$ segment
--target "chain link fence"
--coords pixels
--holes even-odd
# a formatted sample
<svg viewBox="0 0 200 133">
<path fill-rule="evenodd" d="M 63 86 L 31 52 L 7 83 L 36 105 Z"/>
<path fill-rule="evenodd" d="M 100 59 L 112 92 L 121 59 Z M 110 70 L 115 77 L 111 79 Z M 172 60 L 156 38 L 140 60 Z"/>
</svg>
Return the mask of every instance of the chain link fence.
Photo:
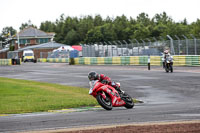
<svg viewBox="0 0 200 133">
<path fill-rule="evenodd" d="M 153 55 L 158 56 L 162 55 L 162 54 L 165 49 L 169 49 L 171 54 L 174 55 L 200 55 L 200 39 L 196 39 L 196 38 L 192 39 L 188 39 L 180 40 L 177 36 L 177 40 L 175 40 L 170 37 L 170 39 L 168 40 L 158 40 L 154 39 L 154 41 L 149 40 L 151 39 L 139 40 L 139 41 L 135 39 L 133 40 L 114 41 L 93 43 L 94 44 L 88 44 L 82 45 L 81 57 L 103 57 L 122 56 L 144 56 Z M 40 58 L 69 58 L 70 56 L 71 51 L 57 51 L 55 52 L 41 52 L 40 54 Z M 80 56 L 80 55 L 81 54 L 77 55 Z"/>
<path fill-rule="evenodd" d="M 70 52 L 68 51 L 56 51 L 54 52 L 40 52 L 40 58 L 69 58 L 69 56 Z"/>
<path fill-rule="evenodd" d="M 124 41 L 126 40 L 121 41 L 103 42 L 101 42 L 93 44 L 87 44 L 83 45 L 82 52 L 83 57 L 103 57 L 122 56 L 134 56 L 153 55 L 162 55 L 162 54 L 165 49 L 169 49 L 171 54 L 174 55 L 200 55 L 200 39 L 193 39 L 177 40 L 169 39 L 171 40 L 154 41 L 150 41 L 148 38 L 146 41 L 142 40 L 140 40 L 140 42 L 135 39 L 136 40 L 132 40 Z"/>
</svg>

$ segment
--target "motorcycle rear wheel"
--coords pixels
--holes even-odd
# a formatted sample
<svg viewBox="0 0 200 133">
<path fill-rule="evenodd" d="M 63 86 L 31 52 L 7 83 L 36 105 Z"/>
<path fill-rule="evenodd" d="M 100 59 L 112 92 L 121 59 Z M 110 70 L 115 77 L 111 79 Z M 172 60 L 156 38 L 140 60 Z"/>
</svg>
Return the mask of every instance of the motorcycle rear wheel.
<svg viewBox="0 0 200 133">
<path fill-rule="evenodd" d="M 169 64 L 166 64 L 165 67 L 166 74 L 167 73 L 169 72 Z"/>
<path fill-rule="evenodd" d="M 98 102 L 104 109 L 108 110 L 112 110 L 112 103 L 110 97 L 106 95 L 107 98 L 105 100 L 102 96 L 101 93 L 98 93 L 96 97 L 96 98 Z"/>
<path fill-rule="evenodd" d="M 124 106 L 125 108 L 130 109 L 134 107 L 134 103 L 132 97 L 126 93 L 124 93 L 122 98 L 126 104 Z"/>
</svg>

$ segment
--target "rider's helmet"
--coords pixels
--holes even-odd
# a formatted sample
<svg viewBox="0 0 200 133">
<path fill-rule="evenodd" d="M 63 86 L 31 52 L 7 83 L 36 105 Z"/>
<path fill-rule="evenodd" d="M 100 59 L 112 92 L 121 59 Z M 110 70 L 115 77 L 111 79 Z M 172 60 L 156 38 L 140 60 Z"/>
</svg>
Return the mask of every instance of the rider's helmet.
<svg viewBox="0 0 200 133">
<path fill-rule="evenodd" d="M 164 54 L 168 54 L 169 52 L 170 51 L 166 50 L 165 49 Z"/>
<path fill-rule="evenodd" d="M 88 73 L 88 78 L 90 81 L 93 80 L 98 80 L 98 73 L 97 73 L 93 71 L 92 71 Z"/>
</svg>

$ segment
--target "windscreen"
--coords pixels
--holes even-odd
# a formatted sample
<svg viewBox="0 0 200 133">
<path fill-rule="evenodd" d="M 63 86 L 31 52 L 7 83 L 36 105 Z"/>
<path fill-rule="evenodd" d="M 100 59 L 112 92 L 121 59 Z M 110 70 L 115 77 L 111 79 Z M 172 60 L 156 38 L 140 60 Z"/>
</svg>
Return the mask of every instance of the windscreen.
<svg viewBox="0 0 200 133">
<path fill-rule="evenodd" d="M 98 83 L 98 80 L 97 80 L 93 80 L 89 82 L 90 87 L 89 94 L 91 95 L 93 93 L 93 89 L 97 81 Z"/>
<path fill-rule="evenodd" d="M 93 89 L 94 86 L 98 80 L 93 80 L 89 82 L 90 88 L 91 89 Z"/>
<path fill-rule="evenodd" d="M 25 53 L 25 56 L 33 56 L 33 53 Z"/>
</svg>

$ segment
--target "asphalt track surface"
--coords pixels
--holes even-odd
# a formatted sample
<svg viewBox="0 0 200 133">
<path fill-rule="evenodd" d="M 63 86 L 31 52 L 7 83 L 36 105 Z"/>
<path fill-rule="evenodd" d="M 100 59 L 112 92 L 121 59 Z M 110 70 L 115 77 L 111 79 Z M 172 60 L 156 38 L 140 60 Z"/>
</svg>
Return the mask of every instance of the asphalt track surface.
<svg viewBox="0 0 200 133">
<path fill-rule="evenodd" d="M 174 67 L 174 73 L 165 73 L 163 69 L 157 66 L 151 67 L 151 71 L 147 70 L 147 66 L 81 66 L 83 65 L 73 66 L 63 63 L 28 63 L 17 66 L 0 66 L 0 77 L 6 77 L 11 78 L 31 80 L 54 83 L 65 85 L 85 87 L 89 88 L 87 76 L 89 71 L 95 71 L 99 73 L 103 73 L 111 77 L 111 79 L 121 83 L 121 88 L 133 97 L 143 101 L 144 103 L 136 104 L 133 109 L 126 109 L 123 107 L 115 108 L 111 111 L 107 111 L 101 108 L 92 110 L 65 112 L 47 112 L 0 116 L 0 132 L 13 132 L 37 130 L 58 129 L 88 127 L 93 127 L 96 125 L 115 125 L 135 123 L 152 122 L 166 122 L 200 120 L 200 67 Z"/>
</svg>

